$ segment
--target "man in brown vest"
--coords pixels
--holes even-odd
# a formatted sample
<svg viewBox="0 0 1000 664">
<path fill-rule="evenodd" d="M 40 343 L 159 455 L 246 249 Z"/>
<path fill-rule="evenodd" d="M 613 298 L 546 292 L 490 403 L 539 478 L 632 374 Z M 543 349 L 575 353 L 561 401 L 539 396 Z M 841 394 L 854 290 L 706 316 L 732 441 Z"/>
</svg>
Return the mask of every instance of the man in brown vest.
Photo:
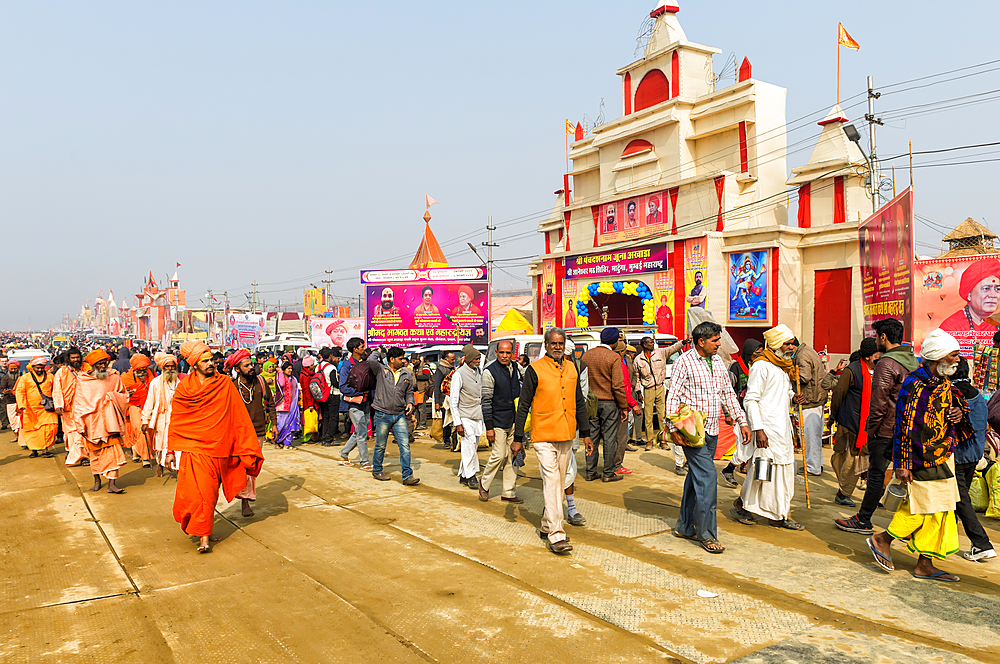
<svg viewBox="0 0 1000 664">
<path fill-rule="evenodd" d="M 564 330 L 554 327 L 544 334 L 546 355 L 530 365 L 525 371 L 520 393 L 511 452 L 515 455 L 520 452 L 525 435 L 525 422 L 530 413 L 532 420 L 532 444 L 536 454 L 543 483 L 544 510 L 540 529 L 549 549 L 556 554 L 567 553 L 573 549 L 564 531 L 562 504 L 564 481 L 572 453 L 573 440 L 579 432 L 588 455 L 594 447 L 590 437 L 590 423 L 578 373 L 572 361 L 565 361 L 564 351 L 566 340 Z"/>
</svg>

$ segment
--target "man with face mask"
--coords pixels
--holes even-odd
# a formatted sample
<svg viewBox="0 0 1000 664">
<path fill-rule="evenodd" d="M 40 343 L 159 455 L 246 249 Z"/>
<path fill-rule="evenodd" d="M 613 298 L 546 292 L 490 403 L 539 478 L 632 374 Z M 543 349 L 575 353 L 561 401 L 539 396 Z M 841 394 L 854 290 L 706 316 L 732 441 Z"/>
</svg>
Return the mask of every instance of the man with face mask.
<svg viewBox="0 0 1000 664">
<path fill-rule="evenodd" d="M 201 553 L 210 552 L 210 541 L 218 541 L 213 535 L 214 515 L 221 487 L 228 502 L 247 486 L 248 475 L 257 476 L 264 462 L 253 424 L 233 382 L 227 377 L 217 372 L 210 349 L 202 342 L 190 340 L 181 345 L 180 352 L 192 368 L 192 372 L 178 384 L 173 401 L 166 459 L 168 465 L 174 465 L 175 451 L 183 452 L 179 461 L 177 485 L 173 507 L 173 516 L 187 534 L 201 538 L 197 549 Z"/>
<path fill-rule="evenodd" d="M 889 547 L 894 539 L 907 539 L 907 550 L 920 556 L 912 574 L 917 579 L 957 582 L 959 577 L 936 568 L 931 559 L 941 560 L 958 551 L 959 541 L 954 511 L 960 495 L 955 475 L 954 453 L 956 441 L 974 436 L 968 404 L 949 379 L 956 371 L 960 358 L 958 340 L 940 329 L 934 329 L 926 336 L 921 346 L 922 363 L 908 375 L 901 386 L 895 411 L 895 434 L 893 438 L 892 457 L 896 479 L 907 487 L 907 496 L 899 505 L 886 531 L 866 540 L 877 563 L 889 572 L 894 570 Z"/>
<path fill-rule="evenodd" d="M 871 518 L 880 503 L 884 490 L 884 478 L 888 465 L 894 429 L 894 416 L 900 387 L 909 373 L 917 368 L 918 363 L 911 346 L 903 345 L 904 328 L 901 322 L 895 319 L 884 319 L 874 323 L 880 359 L 876 364 L 873 375 L 869 415 L 865 424 L 869 458 L 869 469 L 865 495 L 857 514 L 847 519 L 836 519 L 835 524 L 840 530 L 868 535 L 873 533 Z"/>
<path fill-rule="evenodd" d="M 124 493 L 123 489 L 117 487 L 115 481 L 119 475 L 119 469 L 127 463 L 121 448 L 123 443 L 122 434 L 128 406 L 129 394 L 123 385 L 118 374 L 109 372 L 110 357 L 103 349 L 89 352 L 84 361 L 90 370 L 78 374 L 73 414 L 80 433 L 87 446 L 95 482 L 90 491 L 99 491 L 102 486 L 102 476 L 109 479 L 108 493 Z"/>
<path fill-rule="evenodd" d="M 795 378 L 796 368 L 792 360 L 795 347 L 793 332 L 782 323 L 764 333 L 765 349 L 750 367 L 744 404 L 748 422 L 756 448 L 752 458 L 768 458 L 772 460 L 772 477 L 770 481 L 756 480 L 750 472 L 743 484 L 740 497 L 735 504 L 733 513 L 742 524 L 755 524 L 758 517 L 766 518 L 772 526 L 793 530 L 803 530 L 802 526 L 789 518 L 791 503 L 795 486 L 794 444 L 790 413 L 791 380 Z"/>
<path fill-rule="evenodd" d="M 236 368 L 232 379 L 252 421 L 261 449 L 266 432 L 268 419 L 276 426 L 277 418 L 275 405 L 269 388 L 261 377 L 257 375 L 248 350 L 240 349 L 227 359 L 225 369 L 227 374 Z M 242 500 L 242 516 L 249 517 L 255 515 L 249 503 L 256 501 L 256 477 L 248 474 L 246 487 L 236 497 Z"/>
<path fill-rule="evenodd" d="M 89 461 L 86 446 L 78 430 L 76 422 L 73 417 L 73 404 L 76 392 L 77 376 L 82 368 L 82 353 L 77 347 L 71 347 L 67 352 L 67 364 L 62 367 L 55 373 L 53 391 L 53 399 L 57 413 L 61 420 L 64 438 L 64 442 L 67 453 L 65 464 L 69 466 L 82 465 L 89 465 Z"/>
<path fill-rule="evenodd" d="M 154 361 L 162 373 L 151 381 L 141 417 L 142 435 L 151 442 L 152 452 L 151 456 L 156 463 L 156 477 L 162 477 L 165 461 L 173 397 L 178 383 L 178 360 L 174 355 L 158 352 L 154 356 Z"/>
<path fill-rule="evenodd" d="M 53 455 L 50 449 L 54 443 L 58 427 L 58 417 L 56 413 L 45 409 L 42 401 L 51 398 L 53 386 L 53 378 L 46 370 L 47 358 L 37 356 L 30 361 L 29 372 L 18 381 L 15 390 L 17 413 L 21 420 L 20 438 L 22 443 L 31 451 L 30 457 L 35 458 L 39 456 L 52 457 Z"/>
</svg>

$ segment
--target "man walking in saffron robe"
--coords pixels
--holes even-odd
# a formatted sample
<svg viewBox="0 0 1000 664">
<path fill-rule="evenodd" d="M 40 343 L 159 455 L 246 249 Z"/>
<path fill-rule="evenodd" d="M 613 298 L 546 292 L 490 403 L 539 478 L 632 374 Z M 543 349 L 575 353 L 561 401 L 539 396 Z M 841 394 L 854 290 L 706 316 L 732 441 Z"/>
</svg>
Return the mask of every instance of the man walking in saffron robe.
<svg viewBox="0 0 1000 664">
<path fill-rule="evenodd" d="M 53 398 L 57 414 L 61 420 L 67 457 L 65 462 L 67 466 L 84 465 L 89 465 L 89 457 L 86 446 L 79 432 L 77 423 L 73 416 L 73 405 L 76 392 L 77 376 L 82 367 L 83 358 L 79 348 L 71 347 L 67 352 L 68 362 L 56 372 L 54 379 Z"/>
<path fill-rule="evenodd" d="M 200 538 L 198 552 L 209 552 L 220 485 L 228 502 L 247 486 L 247 475 L 258 476 L 263 462 L 253 424 L 233 382 L 226 376 L 217 373 L 210 350 L 203 342 L 187 341 L 180 347 L 180 353 L 192 368 L 191 373 L 179 383 L 174 395 L 169 433 L 167 461 L 172 466 L 173 451 L 184 451 L 179 462 L 178 479 L 172 515 L 186 533 Z"/>
<path fill-rule="evenodd" d="M 167 451 L 167 444 L 173 395 L 178 384 L 178 361 L 174 355 L 158 352 L 154 355 L 154 360 L 162 373 L 151 381 L 141 418 L 142 426 L 142 434 L 147 440 L 147 444 L 152 444 L 151 457 L 156 463 L 155 476 L 162 477 Z"/>
<path fill-rule="evenodd" d="M 21 421 L 20 441 L 31 451 L 30 458 L 38 457 L 41 450 L 44 457 L 54 456 L 49 448 L 54 444 L 58 426 L 58 417 L 54 411 L 46 411 L 42 404 L 43 395 L 51 399 L 54 378 L 44 370 L 48 360 L 43 357 L 36 357 L 30 361 L 30 370 L 17 383 L 15 390 L 17 413 Z"/>
<path fill-rule="evenodd" d="M 131 370 L 121 375 L 121 380 L 129 394 L 129 401 L 127 413 L 126 425 L 124 433 L 126 446 L 131 447 L 133 454 L 133 461 L 142 461 L 143 467 L 150 467 L 150 453 L 146 439 L 141 430 L 141 412 L 147 399 L 149 388 L 149 368 L 151 363 L 148 357 L 140 353 L 134 353 L 129 359 Z"/>
<path fill-rule="evenodd" d="M 73 414 L 81 435 L 87 445 L 95 482 L 90 491 L 99 491 L 102 486 L 102 476 L 109 478 L 108 493 L 125 493 L 115 484 L 120 468 L 127 463 L 121 448 L 125 414 L 128 402 L 128 393 L 122 384 L 118 374 L 111 374 L 108 369 L 110 358 L 104 350 L 93 350 L 86 356 L 85 362 L 91 369 L 78 375 Z"/>
</svg>

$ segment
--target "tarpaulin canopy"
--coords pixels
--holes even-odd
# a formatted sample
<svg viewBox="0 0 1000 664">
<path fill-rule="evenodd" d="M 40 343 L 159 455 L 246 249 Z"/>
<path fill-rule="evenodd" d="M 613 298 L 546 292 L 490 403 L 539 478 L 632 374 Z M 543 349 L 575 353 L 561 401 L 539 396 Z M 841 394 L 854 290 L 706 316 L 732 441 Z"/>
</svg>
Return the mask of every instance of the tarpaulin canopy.
<svg viewBox="0 0 1000 664">
<path fill-rule="evenodd" d="M 497 332 L 503 332 L 529 334 L 533 334 L 533 328 L 530 321 L 516 309 L 510 308 L 495 330 Z"/>
</svg>

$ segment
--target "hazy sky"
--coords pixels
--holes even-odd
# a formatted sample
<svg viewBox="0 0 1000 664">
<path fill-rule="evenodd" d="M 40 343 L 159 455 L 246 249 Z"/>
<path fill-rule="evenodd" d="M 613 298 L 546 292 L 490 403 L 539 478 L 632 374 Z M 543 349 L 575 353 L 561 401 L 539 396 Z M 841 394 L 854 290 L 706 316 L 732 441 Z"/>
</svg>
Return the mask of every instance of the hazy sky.
<svg viewBox="0 0 1000 664">
<path fill-rule="evenodd" d="M 357 296 L 359 268 L 407 265 L 421 239 L 424 194 L 437 198 L 432 225 L 452 265 L 476 264 L 465 240 L 483 241 L 488 214 L 498 226 L 496 257 L 510 259 L 496 280 L 499 288 L 523 284 L 527 259 L 543 247 L 534 227 L 550 210 L 564 167 L 564 118 L 596 117 L 603 97 L 607 120 L 621 115 L 619 67 L 635 60 L 636 33 L 656 1 L 468 3 L 248 2 L 96 2 L 0 2 L 0 205 L 5 253 L 0 329 L 49 327 L 102 290 L 120 296 L 137 292 L 150 269 L 159 281 L 178 263 L 191 305 L 210 287 L 241 305 L 255 278 L 265 302 L 300 300 L 302 287 L 335 269 L 334 293 Z M 842 20 L 862 50 L 842 52 L 842 99 L 862 92 L 869 73 L 879 87 L 1000 58 L 994 32 L 1000 16 L 996 2 L 815 3 L 681 2 L 680 19 L 689 40 L 723 49 L 715 61 L 718 74 L 731 56 L 751 58 L 755 78 L 788 88 L 789 145 L 819 133 L 816 123 L 835 101 L 836 27 Z M 998 141 L 996 93 L 958 101 L 963 106 L 892 120 L 878 135 L 880 156 L 935 148 Z M 951 227 L 969 216 L 1000 230 L 993 190 L 1000 161 L 916 170 L 917 213 Z M 882 97 L 877 109 L 885 111 L 1000 90 L 1000 70 Z M 1000 146 L 916 158 L 920 162 L 998 158 Z M 933 254 L 942 234 L 931 222 L 917 224 L 918 251 Z M 810 141 L 790 149 L 788 168 L 808 160 Z M 905 169 L 896 169 L 901 189 L 907 180 Z M 864 112 L 861 106 L 847 111 L 853 120 Z"/>
</svg>

